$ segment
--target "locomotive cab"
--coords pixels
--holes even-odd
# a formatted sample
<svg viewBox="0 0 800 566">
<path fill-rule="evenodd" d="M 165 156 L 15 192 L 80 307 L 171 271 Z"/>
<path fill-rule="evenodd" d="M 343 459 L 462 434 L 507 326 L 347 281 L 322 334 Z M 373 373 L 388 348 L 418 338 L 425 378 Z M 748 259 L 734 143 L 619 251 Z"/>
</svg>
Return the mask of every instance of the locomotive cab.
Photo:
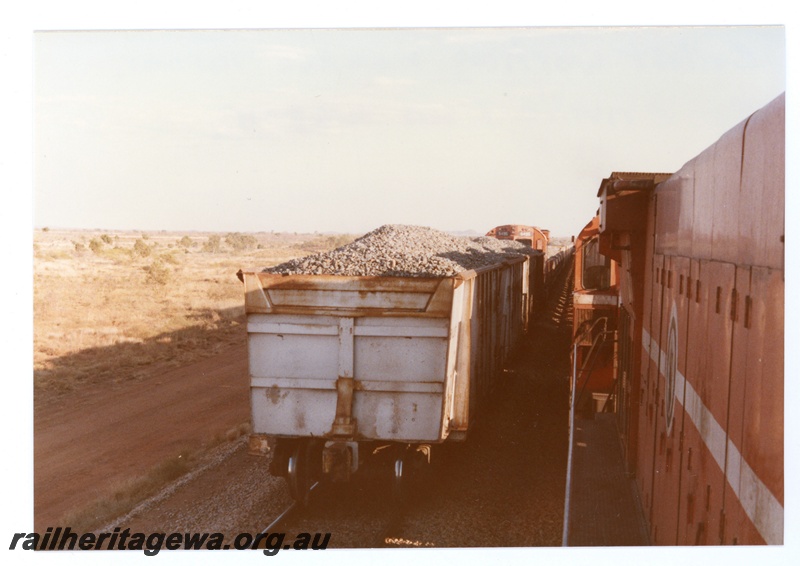
<svg viewBox="0 0 800 566">
<path fill-rule="evenodd" d="M 502 240 L 515 240 L 536 250 L 543 252 L 546 256 L 549 239 L 549 231 L 532 226 L 510 224 L 506 225 L 498 226 L 487 232 L 486 236 Z"/>
</svg>

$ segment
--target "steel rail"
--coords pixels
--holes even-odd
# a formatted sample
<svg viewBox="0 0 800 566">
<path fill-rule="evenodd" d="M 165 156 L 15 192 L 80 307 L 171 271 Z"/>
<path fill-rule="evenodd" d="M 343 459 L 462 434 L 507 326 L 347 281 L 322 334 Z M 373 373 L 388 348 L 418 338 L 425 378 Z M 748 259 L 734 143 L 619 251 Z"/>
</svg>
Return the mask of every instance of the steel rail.
<svg viewBox="0 0 800 566">
<path fill-rule="evenodd" d="M 290 505 L 273 520 L 261 533 L 263 535 L 273 532 L 275 532 L 280 525 L 298 510 L 303 508 L 299 505 L 297 501 L 293 501 Z M 311 492 L 320 484 L 316 482 L 310 486 L 308 491 Z"/>
</svg>

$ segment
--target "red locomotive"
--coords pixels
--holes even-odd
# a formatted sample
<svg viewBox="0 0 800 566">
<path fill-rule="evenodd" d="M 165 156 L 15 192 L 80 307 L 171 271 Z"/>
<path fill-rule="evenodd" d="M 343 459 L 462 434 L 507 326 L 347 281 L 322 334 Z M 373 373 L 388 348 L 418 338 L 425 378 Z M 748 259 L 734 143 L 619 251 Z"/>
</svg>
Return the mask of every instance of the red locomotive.
<svg viewBox="0 0 800 566">
<path fill-rule="evenodd" d="M 615 409 L 628 472 L 635 476 L 653 544 L 783 544 L 784 513 L 784 395 L 783 386 L 784 286 L 785 94 L 744 120 L 674 174 L 613 173 L 599 185 L 600 213 L 577 237 L 574 306 L 579 372 L 576 388 L 585 390 L 583 404 L 594 401 L 594 408 Z"/>
</svg>

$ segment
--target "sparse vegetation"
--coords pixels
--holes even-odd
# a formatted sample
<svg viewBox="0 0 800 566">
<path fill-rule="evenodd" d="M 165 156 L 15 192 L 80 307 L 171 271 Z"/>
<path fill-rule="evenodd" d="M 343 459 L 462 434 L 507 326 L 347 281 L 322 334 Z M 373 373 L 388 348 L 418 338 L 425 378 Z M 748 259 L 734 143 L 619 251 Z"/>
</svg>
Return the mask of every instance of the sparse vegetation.
<svg viewBox="0 0 800 566">
<path fill-rule="evenodd" d="M 333 235 L 316 235 L 311 239 L 304 241 L 295 247 L 307 253 L 312 252 L 318 252 L 330 250 L 343 246 L 352 242 L 358 236 L 346 234 L 337 234 Z"/>
<path fill-rule="evenodd" d="M 152 263 L 143 268 L 147 275 L 148 282 L 160 285 L 165 285 L 169 282 L 171 273 L 169 269 L 164 265 L 164 261 L 160 258 L 156 258 Z"/>
<path fill-rule="evenodd" d="M 34 404 L 37 411 L 75 399 L 93 388 L 110 387 L 118 383 L 144 379 L 245 344 L 242 284 L 235 275 L 241 267 L 274 265 L 306 253 L 295 245 L 313 239 L 309 234 L 245 234 L 231 241 L 245 243 L 237 248 L 223 236 L 214 234 L 184 234 L 153 232 L 147 240 L 141 232 L 115 233 L 110 238 L 100 230 L 96 231 L 34 230 Z M 110 493 L 104 490 L 86 498 L 61 523 L 86 532 L 114 518 L 196 465 L 194 453 L 183 450 L 180 458 L 167 460 L 144 475 L 117 485 Z M 230 441 L 247 432 L 246 425 L 219 433 L 210 443 Z M 205 240 L 212 242 L 211 251 L 206 251 Z"/>
<path fill-rule="evenodd" d="M 166 263 L 173 265 L 179 265 L 180 261 L 175 255 L 176 252 L 166 252 L 168 253 L 163 253 L 159 256 L 160 260 Z"/>
<path fill-rule="evenodd" d="M 258 244 L 257 238 L 249 234 L 233 233 L 228 233 L 225 238 L 225 242 L 235 250 L 238 251 L 256 248 Z"/>
<path fill-rule="evenodd" d="M 96 238 L 91 238 L 89 245 L 90 250 L 95 253 L 100 253 L 103 248 L 103 240 Z"/>
<path fill-rule="evenodd" d="M 143 239 L 137 239 L 134 244 L 133 250 L 135 254 L 141 257 L 146 257 L 150 256 L 152 252 L 152 248 L 148 245 L 147 245 Z"/>
<path fill-rule="evenodd" d="M 203 244 L 203 251 L 207 253 L 219 253 L 221 250 L 221 237 L 218 235 L 213 235 L 208 237 L 207 241 Z"/>
<path fill-rule="evenodd" d="M 214 354 L 227 345 L 244 343 L 242 287 L 235 274 L 241 267 L 274 265 L 309 252 L 300 243 L 315 242 L 313 246 L 335 245 L 338 241 L 329 236 L 283 233 L 244 234 L 232 240 L 244 242 L 245 246 L 235 249 L 218 234 L 153 234 L 146 242 L 141 232 L 115 234 L 110 245 L 101 231 L 94 233 L 50 229 L 34 231 L 34 382 L 37 396 L 59 395 L 90 384 L 133 379 L 143 376 L 155 365 L 177 366 Z M 95 253 L 80 253 L 87 251 L 85 241 Z M 168 244 L 182 243 L 169 251 Z"/>
</svg>

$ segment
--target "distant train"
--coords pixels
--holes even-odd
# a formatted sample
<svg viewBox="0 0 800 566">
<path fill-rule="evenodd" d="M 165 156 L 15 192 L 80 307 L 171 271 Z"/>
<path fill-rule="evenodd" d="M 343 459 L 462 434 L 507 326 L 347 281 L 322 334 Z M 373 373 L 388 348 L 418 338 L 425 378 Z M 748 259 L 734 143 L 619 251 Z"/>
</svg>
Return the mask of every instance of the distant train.
<svg viewBox="0 0 800 566">
<path fill-rule="evenodd" d="M 514 224 L 498 226 L 487 232 L 486 236 L 504 240 L 514 240 L 524 244 L 536 250 L 541 251 L 547 256 L 547 248 L 549 240 L 549 231 L 532 226 Z"/>
<path fill-rule="evenodd" d="M 576 240 L 574 314 L 578 376 L 575 388 L 579 411 L 615 410 L 627 471 L 635 478 L 654 545 L 782 544 L 784 539 L 784 361 L 784 287 L 785 95 L 781 95 L 725 134 L 674 174 L 616 172 L 600 183 L 600 212 L 583 230 Z"/>
</svg>

